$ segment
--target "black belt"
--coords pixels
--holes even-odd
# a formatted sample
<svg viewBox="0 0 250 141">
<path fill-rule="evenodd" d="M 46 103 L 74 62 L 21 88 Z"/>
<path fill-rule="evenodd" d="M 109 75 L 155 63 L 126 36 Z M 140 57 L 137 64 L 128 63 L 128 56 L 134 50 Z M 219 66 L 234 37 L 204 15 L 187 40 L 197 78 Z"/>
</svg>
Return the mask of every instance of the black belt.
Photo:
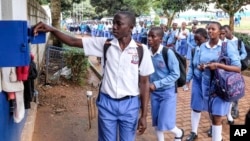
<svg viewBox="0 0 250 141">
<path fill-rule="evenodd" d="M 136 97 L 138 96 L 127 96 L 120 98 L 113 98 L 111 97 L 107 94 L 102 94 L 105 96 L 110 99 L 114 100 L 115 101 L 121 101 L 125 100 Z"/>
</svg>

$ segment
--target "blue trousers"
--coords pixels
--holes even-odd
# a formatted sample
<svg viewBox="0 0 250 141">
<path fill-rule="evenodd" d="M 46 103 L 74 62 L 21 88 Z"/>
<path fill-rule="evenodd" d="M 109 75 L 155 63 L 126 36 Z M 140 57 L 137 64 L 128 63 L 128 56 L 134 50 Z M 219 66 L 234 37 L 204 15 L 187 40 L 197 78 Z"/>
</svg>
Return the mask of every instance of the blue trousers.
<svg viewBox="0 0 250 141">
<path fill-rule="evenodd" d="M 120 141 L 134 141 L 135 139 L 136 131 L 137 127 L 140 104 L 139 97 L 137 96 L 121 100 L 117 100 L 113 99 L 108 95 L 103 93 L 100 93 L 97 101 L 98 113 L 98 141 L 115 141 L 119 138 Z"/>
</svg>

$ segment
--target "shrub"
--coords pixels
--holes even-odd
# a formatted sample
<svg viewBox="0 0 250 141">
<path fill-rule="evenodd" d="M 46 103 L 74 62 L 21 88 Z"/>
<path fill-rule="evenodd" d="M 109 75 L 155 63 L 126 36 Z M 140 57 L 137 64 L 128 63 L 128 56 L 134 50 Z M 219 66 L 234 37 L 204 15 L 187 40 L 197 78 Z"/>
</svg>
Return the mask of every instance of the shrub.
<svg viewBox="0 0 250 141">
<path fill-rule="evenodd" d="M 84 79 L 87 75 L 87 70 L 89 66 L 88 58 L 85 55 L 83 49 L 70 47 L 64 46 L 65 49 L 64 54 L 65 65 L 69 68 L 71 68 L 71 76 L 70 80 L 74 83 L 81 85 L 85 84 L 84 83 Z"/>
</svg>

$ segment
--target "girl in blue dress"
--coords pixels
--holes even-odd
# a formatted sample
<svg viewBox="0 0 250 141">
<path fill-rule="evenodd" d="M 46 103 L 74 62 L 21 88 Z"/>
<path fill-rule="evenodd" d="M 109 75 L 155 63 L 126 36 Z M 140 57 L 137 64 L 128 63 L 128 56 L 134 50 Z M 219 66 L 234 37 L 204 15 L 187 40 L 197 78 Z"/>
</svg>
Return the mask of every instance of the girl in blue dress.
<svg viewBox="0 0 250 141">
<path fill-rule="evenodd" d="M 211 82 L 211 70 L 214 70 L 218 68 L 223 69 L 227 71 L 231 71 L 240 73 L 241 69 L 240 59 L 238 51 L 231 42 L 227 42 L 226 52 L 225 54 L 230 58 L 231 64 L 227 65 L 220 63 L 215 62 L 217 61 L 221 54 L 222 42 L 220 39 L 220 35 L 221 31 L 220 30 L 221 26 L 220 23 L 216 22 L 211 22 L 208 27 L 209 42 L 204 43 L 200 46 L 200 50 L 198 54 L 198 68 L 201 72 L 199 77 L 201 78 L 201 87 L 202 95 L 204 96 L 204 100 L 206 100 L 208 104 L 204 104 L 204 108 L 207 108 L 208 112 L 212 115 L 212 141 L 221 141 L 222 139 L 222 122 L 223 116 L 226 116 L 228 112 L 230 104 L 230 102 L 227 102 L 214 94 L 213 95 L 210 93 L 214 87 Z"/>
<path fill-rule="evenodd" d="M 199 122 L 200 121 L 201 111 L 207 111 L 207 101 L 202 94 L 201 83 L 201 72 L 198 68 L 199 62 L 199 56 L 200 46 L 207 41 L 208 38 L 206 29 L 202 28 L 198 28 L 194 33 L 194 40 L 196 41 L 197 45 L 191 57 L 189 66 L 186 81 L 187 79 L 186 86 L 189 87 L 191 79 L 192 81 L 191 101 L 191 109 L 192 107 L 191 116 L 191 132 L 189 136 L 187 137 L 186 141 L 193 141 L 197 138 L 197 134 Z"/>
<path fill-rule="evenodd" d="M 187 38 L 187 42 L 188 46 L 186 58 L 188 59 L 186 60 L 190 60 L 191 58 L 191 50 L 197 46 L 194 36 L 195 32 L 197 28 L 194 24 L 192 27 L 192 30 L 189 34 Z"/>
<path fill-rule="evenodd" d="M 155 129 L 158 141 L 164 141 L 164 131 L 169 131 L 175 134 L 175 141 L 181 141 L 184 135 L 184 130 L 177 127 L 176 124 L 176 109 L 177 99 L 175 83 L 180 75 L 180 71 L 177 58 L 172 50 L 168 48 L 167 57 L 169 58 L 167 62 L 168 66 L 166 66 L 163 58 L 162 52 L 163 48 L 162 41 L 164 34 L 163 30 L 159 27 L 154 27 L 150 29 L 148 36 L 148 44 L 150 48 L 152 57 L 152 61 L 155 69 L 154 73 L 150 75 L 150 85 L 151 105 L 152 123 Z"/>
</svg>

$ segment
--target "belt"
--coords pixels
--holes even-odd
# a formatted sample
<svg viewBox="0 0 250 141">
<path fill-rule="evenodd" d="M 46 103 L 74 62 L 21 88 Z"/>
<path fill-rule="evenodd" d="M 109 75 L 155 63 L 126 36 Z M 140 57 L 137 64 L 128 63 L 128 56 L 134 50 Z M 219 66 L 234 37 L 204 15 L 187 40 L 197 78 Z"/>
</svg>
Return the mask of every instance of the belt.
<svg viewBox="0 0 250 141">
<path fill-rule="evenodd" d="M 130 99 L 138 96 L 127 96 L 120 98 L 113 98 L 108 95 L 109 94 L 102 94 L 105 96 L 110 99 L 114 100 L 115 101 L 121 101 L 129 99 Z"/>
</svg>

